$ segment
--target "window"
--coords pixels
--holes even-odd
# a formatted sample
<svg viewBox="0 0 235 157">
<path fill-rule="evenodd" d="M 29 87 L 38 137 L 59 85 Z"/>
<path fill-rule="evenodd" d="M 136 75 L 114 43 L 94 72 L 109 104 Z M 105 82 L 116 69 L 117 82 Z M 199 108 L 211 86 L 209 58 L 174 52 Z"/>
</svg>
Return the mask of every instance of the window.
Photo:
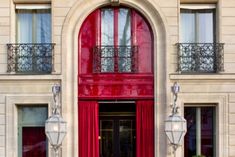
<svg viewBox="0 0 235 157">
<path fill-rule="evenodd" d="M 181 17 L 180 15 L 181 21 L 181 30 L 180 28 L 181 34 L 180 39 L 182 43 L 211 43 L 215 42 L 215 9 L 198 9 L 194 10 L 190 9 L 182 9 L 181 7 Z"/>
<path fill-rule="evenodd" d="M 50 5 L 46 5 L 40 4 L 36 5 L 26 4 L 16 4 L 16 20 L 17 44 L 8 44 L 8 60 L 9 58 L 8 65 L 8 71 L 12 72 L 17 72 L 44 73 L 48 73 L 52 71 L 52 51 L 55 45 L 51 43 L 51 12 Z"/>
<path fill-rule="evenodd" d="M 50 5 L 18 5 L 20 4 L 16 5 L 17 23 L 17 42 L 20 43 L 51 43 L 51 12 Z"/>
<path fill-rule="evenodd" d="M 100 52 L 96 51 L 95 53 L 99 53 L 100 56 L 98 56 L 100 59 L 101 64 L 100 71 L 103 72 L 134 72 L 135 70 L 134 64 L 135 60 L 134 61 L 134 56 L 137 50 L 136 46 L 132 46 L 131 33 L 131 11 L 130 9 L 122 8 L 104 8 L 102 9 L 101 10 L 101 44 L 102 45 L 97 48 L 101 51 Z"/>
<path fill-rule="evenodd" d="M 44 126 L 47 118 L 48 110 L 47 112 L 47 107 L 40 106 L 36 107 L 20 106 L 18 108 L 18 156 L 21 157 L 34 157 L 38 156 L 43 157 L 47 157 L 47 143 Z"/>
<path fill-rule="evenodd" d="M 187 132 L 184 141 L 184 157 L 191 157 L 194 155 L 203 155 L 207 157 L 215 157 L 215 138 L 216 140 L 215 133 L 215 107 L 185 107 L 184 110 L 184 116 L 187 121 Z"/>
<path fill-rule="evenodd" d="M 222 56 L 221 56 L 223 48 L 223 44 L 216 43 L 216 20 L 215 16 L 216 12 L 215 5 L 209 4 L 207 5 L 181 5 L 180 22 L 181 22 L 180 31 L 180 42 L 182 42 L 178 44 L 180 58 L 179 63 L 179 71 L 186 72 L 216 72 L 221 70 L 221 60 Z"/>
</svg>

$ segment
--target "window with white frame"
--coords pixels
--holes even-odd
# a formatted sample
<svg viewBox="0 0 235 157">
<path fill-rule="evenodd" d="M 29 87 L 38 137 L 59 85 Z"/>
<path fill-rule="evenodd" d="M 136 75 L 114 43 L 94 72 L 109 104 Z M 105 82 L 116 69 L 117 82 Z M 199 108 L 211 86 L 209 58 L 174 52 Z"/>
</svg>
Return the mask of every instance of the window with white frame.
<svg viewBox="0 0 235 157">
<path fill-rule="evenodd" d="M 215 123 L 216 119 L 215 107 L 213 106 L 193 107 L 189 106 L 191 107 L 185 107 L 184 110 L 184 116 L 187 122 L 187 132 L 184 139 L 184 157 L 191 157 L 195 155 L 203 155 L 206 157 L 214 157 L 216 156 L 215 152 L 216 148 L 215 146 L 216 138 L 216 121 Z"/>
</svg>

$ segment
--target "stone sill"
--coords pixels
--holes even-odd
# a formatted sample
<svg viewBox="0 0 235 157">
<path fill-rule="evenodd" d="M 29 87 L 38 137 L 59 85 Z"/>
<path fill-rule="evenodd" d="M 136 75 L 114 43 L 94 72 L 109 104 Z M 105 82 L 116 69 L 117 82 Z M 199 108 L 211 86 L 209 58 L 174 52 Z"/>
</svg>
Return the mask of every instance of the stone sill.
<svg viewBox="0 0 235 157">
<path fill-rule="evenodd" d="M 173 74 L 169 74 L 169 79 L 172 80 L 235 80 L 235 74 L 224 73 L 210 74 L 187 74 L 171 73 Z"/>
<path fill-rule="evenodd" d="M 42 75 L 28 75 L 12 74 L 0 74 L 0 81 L 5 80 L 60 80 L 62 79 L 62 75 L 58 74 L 54 74 Z"/>
</svg>

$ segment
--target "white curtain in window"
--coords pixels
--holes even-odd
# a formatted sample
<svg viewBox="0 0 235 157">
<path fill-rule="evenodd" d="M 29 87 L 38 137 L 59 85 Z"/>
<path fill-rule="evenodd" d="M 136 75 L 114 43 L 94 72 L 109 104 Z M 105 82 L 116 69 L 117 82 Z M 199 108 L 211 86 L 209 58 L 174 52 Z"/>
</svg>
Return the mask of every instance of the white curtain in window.
<svg viewBox="0 0 235 157">
<path fill-rule="evenodd" d="M 185 11 L 181 12 L 181 30 L 180 28 L 181 33 L 180 38 L 180 42 L 185 43 L 213 43 L 214 39 L 214 30 L 213 23 L 214 25 L 213 18 L 213 13 L 212 11 L 202 10 L 195 11 L 189 10 L 183 10 Z"/>
<path fill-rule="evenodd" d="M 50 9 L 29 10 L 23 10 L 17 10 L 17 29 L 18 43 L 50 43 L 51 41 L 51 18 Z"/>
<path fill-rule="evenodd" d="M 32 18 L 33 16 L 31 11 L 27 10 L 18 10 L 17 19 L 17 33 L 18 31 L 17 35 L 18 39 L 17 41 L 20 43 L 31 43 L 32 41 L 32 35 L 33 37 L 32 31 L 33 25 Z"/>
<path fill-rule="evenodd" d="M 214 33 L 213 24 L 213 13 L 199 13 L 197 14 L 198 20 L 198 42 L 201 43 L 213 43 L 213 31 Z"/>
<path fill-rule="evenodd" d="M 195 35 L 196 34 L 195 31 L 195 14 L 193 13 L 181 13 L 181 34 L 180 38 L 181 37 L 180 41 L 183 43 L 194 43 L 196 38 Z"/>
<path fill-rule="evenodd" d="M 47 11 L 49 10 L 37 10 L 37 13 L 35 14 L 36 28 L 36 42 L 39 43 L 50 43 L 51 41 L 51 16 L 49 12 Z"/>
</svg>

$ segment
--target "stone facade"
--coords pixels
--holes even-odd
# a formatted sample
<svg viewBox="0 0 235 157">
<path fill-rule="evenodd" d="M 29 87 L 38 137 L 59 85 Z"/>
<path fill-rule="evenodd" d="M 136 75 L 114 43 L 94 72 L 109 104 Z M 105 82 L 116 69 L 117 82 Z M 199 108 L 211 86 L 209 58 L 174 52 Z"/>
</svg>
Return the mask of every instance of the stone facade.
<svg viewBox="0 0 235 157">
<path fill-rule="evenodd" d="M 235 157 L 235 49 L 235 0 L 124 0 L 120 0 L 120 4 L 127 5 L 137 9 L 147 18 L 153 30 L 154 38 L 154 60 L 155 88 L 155 157 L 168 157 L 172 156 L 172 150 L 167 141 L 164 131 L 164 121 L 170 112 L 170 105 L 173 100 L 170 89 L 174 82 L 178 82 L 181 88 L 178 104 L 180 105 L 181 113 L 183 113 L 184 105 L 212 105 L 216 106 L 216 132 L 217 136 L 216 145 L 216 157 Z M 56 83 L 62 84 L 62 113 L 64 118 L 68 123 L 68 132 L 62 146 L 62 156 L 73 157 L 78 156 L 78 130 L 77 99 L 78 47 L 78 36 L 79 30 L 84 19 L 94 10 L 99 7 L 111 3 L 107 0 L 4 0 L 0 0 L 0 157 L 17 157 L 16 105 L 39 104 L 47 104 L 50 106 L 52 99 L 51 86 Z M 16 40 L 15 5 L 19 3 L 51 3 L 52 15 L 52 42 L 56 43 L 55 50 L 55 72 L 48 75 L 26 75 L 12 74 L 7 72 L 7 43 L 15 43 Z M 177 64 L 177 52 L 175 44 L 179 42 L 179 23 L 180 3 L 211 3 L 216 4 L 217 10 L 217 41 L 224 44 L 224 71 L 219 73 L 209 74 L 183 74 L 176 72 Z M 177 150 L 177 157 L 183 156 L 183 147 Z"/>
</svg>

